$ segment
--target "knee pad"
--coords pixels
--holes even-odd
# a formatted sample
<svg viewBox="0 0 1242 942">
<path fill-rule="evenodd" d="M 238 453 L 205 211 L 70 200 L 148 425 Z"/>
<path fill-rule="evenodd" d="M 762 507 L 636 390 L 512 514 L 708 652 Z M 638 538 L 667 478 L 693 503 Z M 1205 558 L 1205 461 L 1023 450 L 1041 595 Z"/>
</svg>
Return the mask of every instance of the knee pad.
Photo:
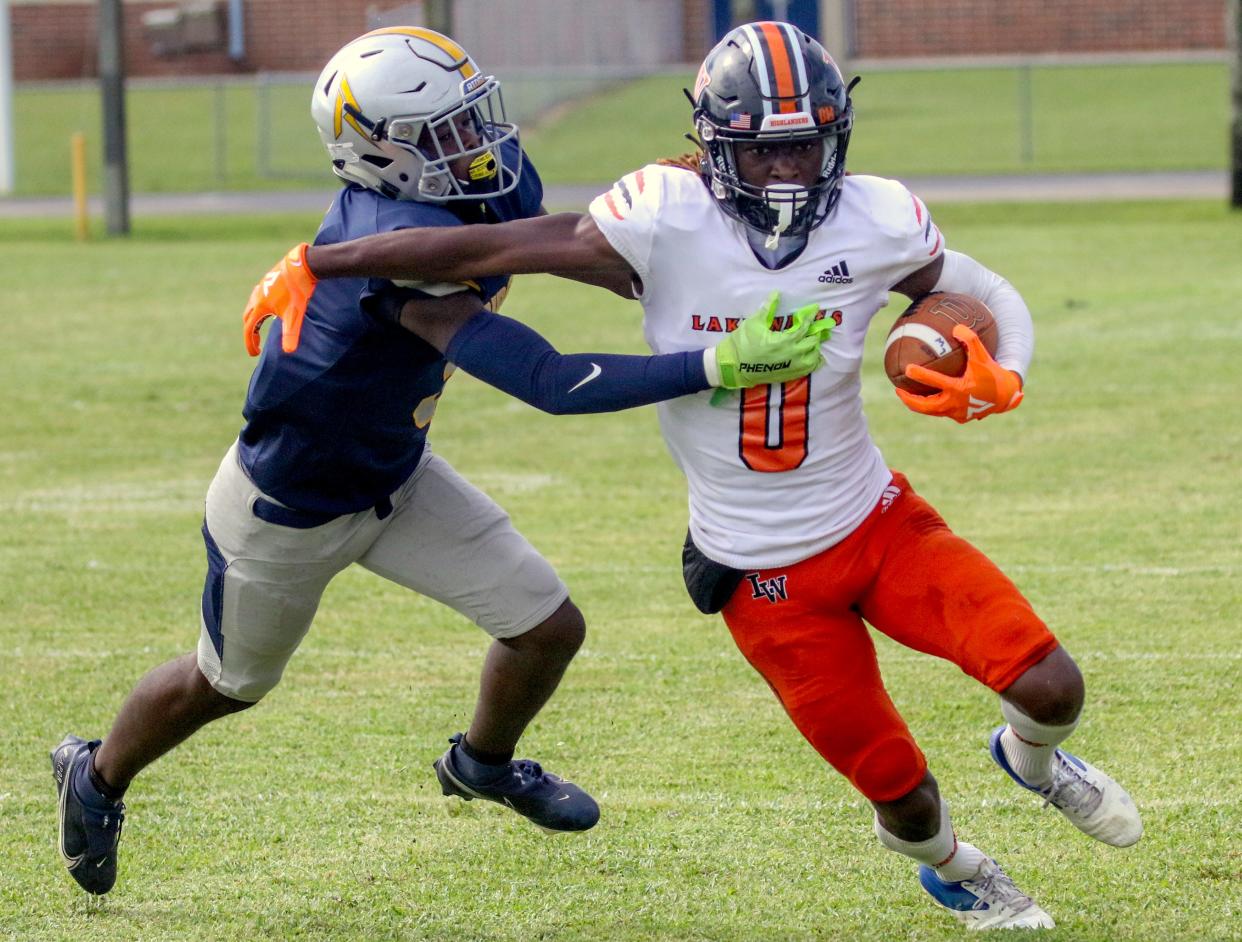
<svg viewBox="0 0 1242 942">
<path fill-rule="evenodd" d="M 893 801 L 907 794 L 921 782 L 927 770 L 926 759 L 911 737 L 890 736 L 868 746 L 856 756 L 846 772 L 850 782 L 870 801 Z"/>
</svg>

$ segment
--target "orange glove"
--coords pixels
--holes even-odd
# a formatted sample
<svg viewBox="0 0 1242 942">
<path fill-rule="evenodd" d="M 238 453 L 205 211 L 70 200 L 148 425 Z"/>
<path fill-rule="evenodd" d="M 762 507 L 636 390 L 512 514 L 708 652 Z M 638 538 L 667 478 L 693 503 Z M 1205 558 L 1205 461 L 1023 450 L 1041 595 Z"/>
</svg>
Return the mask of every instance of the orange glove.
<svg viewBox="0 0 1242 942">
<path fill-rule="evenodd" d="M 1021 378 L 1017 373 L 1003 368 L 993 359 L 977 336 L 970 328 L 960 324 L 953 327 L 953 336 L 965 345 L 967 357 L 966 369 L 962 377 L 951 377 L 917 365 L 908 365 L 904 374 L 911 379 L 942 391 L 924 397 L 897 388 L 897 394 L 908 408 L 922 414 L 950 417 L 960 423 L 1015 409 L 1023 397 Z"/>
<path fill-rule="evenodd" d="M 303 317 L 318 280 L 305 261 L 308 244 L 304 242 L 294 247 L 264 277 L 253 289 L 243 315 L 244 339 L 247 353 L 256 357 L 260 351 L 260 326 L 268 317 L 277 316 L 282 320 L 282 350 L 286 353 L 294 353 L 298 347 Z"/>
</svg>

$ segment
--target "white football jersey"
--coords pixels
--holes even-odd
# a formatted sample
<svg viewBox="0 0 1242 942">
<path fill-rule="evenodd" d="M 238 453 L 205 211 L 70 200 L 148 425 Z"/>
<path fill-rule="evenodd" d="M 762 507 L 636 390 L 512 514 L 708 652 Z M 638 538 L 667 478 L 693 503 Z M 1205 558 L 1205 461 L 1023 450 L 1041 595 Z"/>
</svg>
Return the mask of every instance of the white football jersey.
<svg viewBox="0 0 1242 942">
<path fill-rule="evenodd" d="M 774 289 L 780 291 L 780 315 L 814 302 L 837 323 L 824 347 L 825 365 L 803 380 L 737 392 L 708 391 L 658 404 L 660 423 L 669 449 L 688 480 L 691 536 L 707 557 L 735 568 L 768 568 L 802 561 L 847 537 L 879 501 L 892 476 L 869 433 L 862 409 L 860 371 L 866 333 L 874 315 L 887 304 L 889 288 L 942 254 L 944 241 L 923 204 L 898 182 L 869 176 L 846 176 L 838 205 L 827 221 L 811 232 L 804 252 L 782 268 L 770 271 L 754 257 L 743 226 L 719 209 L 698 174 L 681 168 L 651 165 L 628 175 L 591 203 L 589 212 L 604 235 L 643 280 L 644 336 L 655 354 L 713 346 L 744 317 L 758 310 Z"/>
</svg>

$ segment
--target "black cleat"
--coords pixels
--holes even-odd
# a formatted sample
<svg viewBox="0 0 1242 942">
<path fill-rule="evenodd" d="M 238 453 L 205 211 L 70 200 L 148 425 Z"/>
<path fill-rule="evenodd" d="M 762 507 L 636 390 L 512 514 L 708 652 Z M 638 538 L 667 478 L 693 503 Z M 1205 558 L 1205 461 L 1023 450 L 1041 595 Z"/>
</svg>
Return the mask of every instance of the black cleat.
<svg viewBox="0 0 1242 942">
<path fill-rule="evenodd" d="M 463 735 L 459 733 L 450 738 L 450 748 L 432 764 L 445 796 L 457 795 L 467 801 L 477 798 L 502 804 L 530 820 L 547 832 L 578 832 L 590 829 L 599 820 L 599 808 L 594 799 L 578 786 L 553 774 L 545 772 L 537 762 L 523 759 L 509 762 L 494 779 L 484 782 L 469 778 L 461 769 L 456 757 Z"/>
<path fill-rule="evenodd" d="M 99 795 L 85 778 L 91 753 L 101 745 L 101 739 L 87 742 L 73 735 L 69 735 L 50 753 L 59 799 L 59 851 L 71 875 L 86 892 L 98 895 L 106 894 L 115 884 L 117 873 L 118 845 L 124 817 L 124 804 L 119 801 L 113 802 Z M 87 800 L 81 797 L 82 791 L 88 795 Z"/>
</svg>

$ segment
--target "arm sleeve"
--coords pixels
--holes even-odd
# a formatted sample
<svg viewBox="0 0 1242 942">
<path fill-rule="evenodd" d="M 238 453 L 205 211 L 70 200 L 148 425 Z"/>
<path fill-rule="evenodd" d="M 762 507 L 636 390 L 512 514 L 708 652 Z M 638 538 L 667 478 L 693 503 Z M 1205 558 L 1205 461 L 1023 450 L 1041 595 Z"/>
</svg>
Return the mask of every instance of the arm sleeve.
<svg viewBox="0 0 1242 942">
<path fill-rule="evenodd" d="M 982 301 L 992 310 L 997 323 L 998 339 L 996 359 L 1000 366 L 1017 373 L 1025 379 L 1033 355 L 1034 343 L 1033 322 L 1028 308 L 1018 291 L 1006 280 L 967 255 L 950 250 L 945 252 L 945 259 L 941 275 L 933 290 L 965 293 Z"/>
<path fill-rule="evenodd" d="M 454 335 L 445 353 L 447 359 L 476 377 L 541 410 L 553 414 L 578 414 L 616 411 L 670 399 L 709 389 L 702 350 L 649 356 L 590 353 L 582 354 L 560 354 L 538 333 L 515 320 L 481 310 Z"/>
</svg>

